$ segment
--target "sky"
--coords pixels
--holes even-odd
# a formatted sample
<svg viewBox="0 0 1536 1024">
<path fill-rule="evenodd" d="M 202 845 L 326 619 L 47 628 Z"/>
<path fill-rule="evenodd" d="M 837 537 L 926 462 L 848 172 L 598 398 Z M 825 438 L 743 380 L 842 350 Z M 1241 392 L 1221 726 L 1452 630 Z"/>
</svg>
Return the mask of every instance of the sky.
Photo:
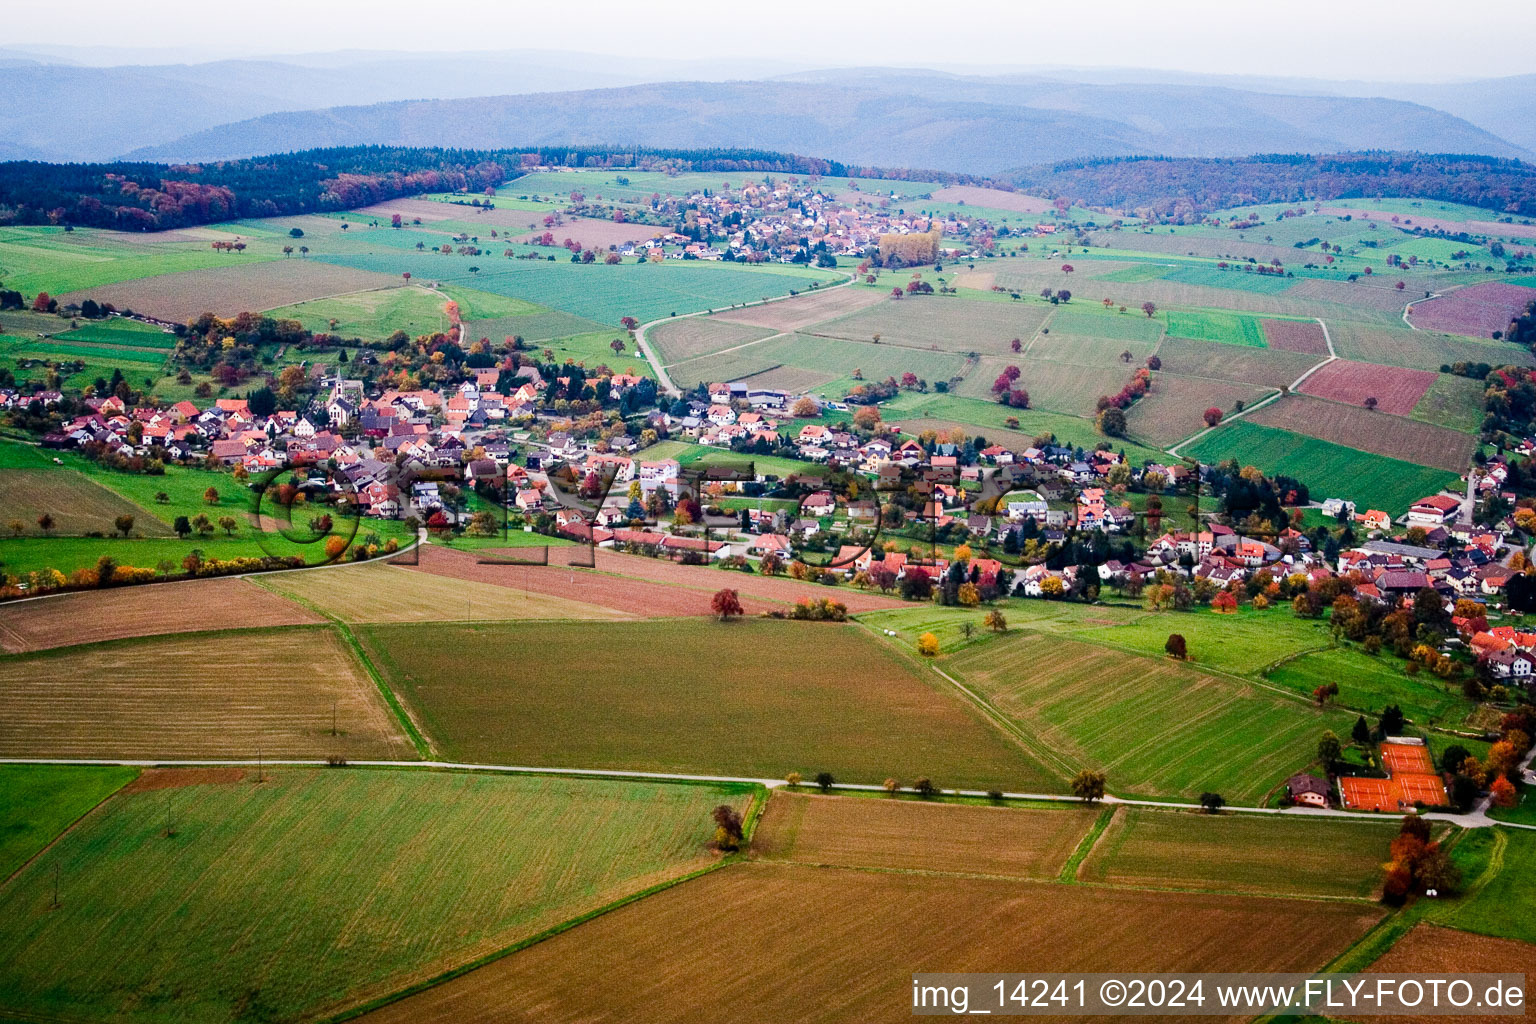
<svg viewBox="0 0 1536 1024">
<path fill-rule="evenodd" d="M 971 0 L 955 5 L 888 0 L 876 3 L 781 0 L 760 4 L 724 4 L 699 0 L 585 0 L 567 5 L 506 0 L 459 0 L 441 7 L 412 0 L 225 0 L 158 0 L 151 8 L 109 0 L 56 0 L 46 4 L 18 4 L 7 12 L 1 48 L 28 45 L 115 48 L 111 53 L 76 52 L 82 63 L 155 63 L 342 50 L 441 51 L 536 49 L 688 59 L 764 59 L 793 66 L 925 66 L 959 70 L 1030 66 L 1131 67 L 1229 74 L 1287 75 L 1330 79 L 1431 82 L 1536 72 L 1536 0 L 1354 0 L 1287 0 L 1277 3 L 1218 0 L 1090 0 L 1066 4 L 1036 0 Z"/>
</svg>

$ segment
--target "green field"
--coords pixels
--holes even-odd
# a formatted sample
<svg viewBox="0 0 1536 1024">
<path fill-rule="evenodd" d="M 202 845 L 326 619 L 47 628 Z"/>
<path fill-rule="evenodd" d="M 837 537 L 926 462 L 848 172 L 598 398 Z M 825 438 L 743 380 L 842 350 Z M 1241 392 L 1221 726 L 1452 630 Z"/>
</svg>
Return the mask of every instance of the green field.
<svg viewBox="0 0 1536 1024">
<path fill-rule="evenodd" d="M 310 331 L 379 341 L 400 329 L 413 336 L 447 329 L 447 320 L 443 310 L 449 296 L 418 286 L 403 286 L 344 294 L 269 310 L 267 314 L 275 318 L 296 320 Z"/>
<path fill-rule="evenodd" d="M 1205 310 L 1171 311 L 1166 313 L 1167 331 L 1170 336 L 1260 348 L 1267 348 L 1262 326 L 1257 318 L 1223 311 Z"/>
<path fill-rule="evenodd" d="M 1245 605 L 1234 615 L 1220 615 L 1205 607 L 1187 613 L 1175 612 L 1149 613 L 1128 624 L 1097 630 L 1091 639 L 1155 657 L 1162 656 L 1168 635 L 1175 631 L 1186 637 L 1190 660 L 1195 666 L 1239 674 L 1252 674 L 1277 661 L 1302 652 L 1328 647 L 1333 642 L 1327 621 L 1295 618 L 1287 607 L 1259 611 Z"/>
<path fill-rule="evenodd" d="M 1306 654 L 1278 666 L 1266 676 L 1269 681 L 1304 696 L 1309 695 L 1319 686 L 1334 682 L 1341 688 L 1335 703 L 1377 715 L 1387 703 L 1400 706 L 1409 720 L 1420 725 L 1439 725 L 1451 728 L 1459 727 L 1474 706 L 1462 693 L 1460 685 L 1441 681 L 1430 672 L 1412 678 L 1402 671 L 1403 661 L 1386 654 L 1371 656 L 1356 648 L 1347 647 Z"/>
<path fill-rule="evenodd" d="M 1009 636 L 968 648 L 951 658 L 942 658 L 938 665 L 967 683 L 1020 730 L 1033 750 L 1065 778 L 1086 766 L 1104 770 L 1113 793 L 1197 798 L 1203 791 L 1217 791 L 1234 804 L 1259 805 L 1285 777 L 1307 766 L 1314 758 L 1317 739 L 1326 728 L 1344 735 L 1353 720 L 1341 712 L 1321 711 L 1266 691 L 1255 684 L 1205 674 L 1165 658 L 1125 657 L 1099 645 L 1017 630 Z"/>
<path fill-rule="evenodd" d="M 98 322 L 87 322 L 82 326 L 54 336 L 54 341 L 75 344 L 88 344 L 169 349 L 174 348 L 178 340 L 175 335 L 155 326 L 119 317 L 114 317 Z"/>
<path fill-rule="evenodd" d="M 1392 824 L 1239 814 L 1211 815 L 1136 807 L 1119 808 L 1113 821 L 1083 863 L 1078 876 L 1084 880 L 1104 883 L 1212 891 L 1254 891 L 1289 895 L 1370 898 L 1379 885 L 1382 862 L 1397 831 Z"/>
<path fill-rule="evenodd" d="M 56 295 L 152 276 L 226 265 L 230 258 L 211 249 L 208 242 L 192 232 L 145 236 L 85 228 L 70 231 L 57 227 L 0 227 L 0 280 L 6 288 L 18 290 L 30 297 L 43 290 Z M 277 257 L 247 253 L 242 258 L 249 261 Z"/>
<path fill-rule="evenodd" d="M 659 266 L 637 265 L 633 261 L 614 266 L 573 264 L 567 261 L 517 260 L 496 256 L 466 257 L 407 251 L 384 254 L 336 253 L 319 257 L 332 264 L 396 275 L 409 270 L 418 279 L 461 285 L 558 309 L 602 324 L 615 325 L 627 314 L 645 322 L 679 313 L 722 307 L 807 289 L 815 282 L 832 283 L 843 277 L 807 268 L 791 274 L 724 264 L 672 261 Z"/>
<path fill-rule="evenodd" d="M 1456 474 L 1364 452 L 1283 430 L 1260 426 L 1240 420 L 1222 427 L 1180 450 L 1209 464 L 1235 458 L 1241 465 L 1254 465 L 1269 475 L 1290 475 L 1306 483 L 1314 499 L 1336 497 L 1352 499 L 1364 507 L 1384 510 L 1395 516 L 1405 511 L 1412 502 L 1456 482 Z"/>
<path fill-rule="evenodd" d="M 110 767 L 0 764 L 0 884 L 84 814 L 137 776 L 138 768 L 114 766 Z"/>
<path fill-rule="evenodd" d="M 376 626 L 363 629 L 364 644 L 446 757 L 490 762 L 712 774 L 778 779 L 795 770 L 809 778 L 823 769 L 848 782 L 878 783 L 890 775 L 910 779 L 924 774 L 945 787 L 1026 789 L 1061 785 L 934 678 L 916 676 L 905 661 L 856 627 L 752 620 L 723 624 L 699 618 L 629 623 L 549 623 L 475 626 Z"/>
<path fill-rule="evenodd" d="M 1269 295 L 1284 292 L 1295 284 L 1295 280 L 1280 276 L 1235 270 L 1224 270 L 1211 266 L 1190 266 L 1180 268 L 1163 276 L 1164 280 L 1184 284 L 1240 290 L 1246 292 Z"/>
<path fill-rule="evenodd" d="M 1101 443 L 1108 443 L 1114 451 L 1124 451 L 1132 461 L 1159 460 L 1166 458 L 1165 452 L 1121 438 L 1109 438 L 1100 433 L 1089 419 L 1033 409 L 1019 410 L 984 401 L 948 395 L 904 392 L 880 406 L 884 420 L 900 423 L 909 419 L 948 420 L 976 429 L 976 433 L 998 442 L 1007 444 L 1048 434 L 1054 435 L 1059 443 L 1091 450 Z M 1008 417 L 1018 418 L 1019 426 L 1015 432 L 1003 427 Z"/>
<path fill-rule="evenodd" d="M 1485 935 L 1536 943 L 1536 888 L 1530 881 L 1536 874 L 1536 832 L 1524 829 L 1486 828 L 1469 830 L 1454 847 L 1454 859 L 1463 872 L 1465 894 L 1458 900 L 1426 904 L 1423 913 L 1425 919 L 1437 924 Z"/>
<path fill-rule="evenodd" d="M 257 779 L 180 785 L 118 795 L 0 890 L 0 1009 L 28 1018 L 140 1022 L 312 1020 L 423 980 L 672 876 L 709 864 L 710 809 L 723 801 L 745 807 L 749 789 L 726 787 L 417 771 L 280 769 Z M 57 868 L 60 908 L 49 909 Z"/>
</svg>

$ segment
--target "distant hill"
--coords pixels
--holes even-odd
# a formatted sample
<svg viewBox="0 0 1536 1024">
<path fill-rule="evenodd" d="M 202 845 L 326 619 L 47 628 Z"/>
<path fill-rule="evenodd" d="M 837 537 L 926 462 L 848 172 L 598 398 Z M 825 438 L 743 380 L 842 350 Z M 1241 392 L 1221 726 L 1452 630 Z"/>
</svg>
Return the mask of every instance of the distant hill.
<svg viewBox="0 0 1536 1024">
<path fill-rule="evenodd" d="M 221 159 L 287 149 L 371 144 L 487 148 L 598 142 L 684 148 L 734 146 L 812 152 L 850 163 L 929 167 L 984 175 L 1020 165 L 1087 157 L 1150 154 L 1209 156 L 1358 149 L 1413 149 L 1525 157 L 1527 151 L 1449 114 L 1397 100 L 1285 96 L 1209 87 L 1100 86 L 1029 80 L 990 80 L 921 73 L 833 72 L 782 80 L 716 83 L 680 82 L 561 93 L 400 102 L 272 114 L 220 126 L 133 151 L 129 158 L 168 161 Z"/>
</svg>

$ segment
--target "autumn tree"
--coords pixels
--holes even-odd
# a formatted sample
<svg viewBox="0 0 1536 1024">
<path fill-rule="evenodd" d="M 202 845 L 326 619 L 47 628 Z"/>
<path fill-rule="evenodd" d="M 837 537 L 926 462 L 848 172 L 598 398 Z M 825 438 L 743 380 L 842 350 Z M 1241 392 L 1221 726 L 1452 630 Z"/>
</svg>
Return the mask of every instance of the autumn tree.
<svg viewBox="0 0 1536 1024">
<path fill-rule="evenodd" d="M 711 603 L 711 612 L 722 622 L 728 621 L 732 617 L 740 616 L 744 613 L 736 590 L 728 588 L 722 588 L 714 594 Z"/>
<path fill-rule="evenodd" d="M 1207 814 L 1217 814 L 1225 804 L 1225 799 L 1221 794 L 1214 792 L 1203 792 L 1200 797 L 1200 802 L 1202 806 Z"/>
<path fill-rule="evenodd" d="M 133 515 L 118 515 L 114 521 L 115 527 L 126 539 L 132 529 L 135 521 Z"/>
<path fill-rule="evenodd" d="M 1155 315 L 1157 308 L 1154 303 L 1150 301 L 1147 301 L 1143 303 L 1141 308 L 1147 317 L 1151 318 Z"/>
<path fill-rule="evenodd" d="M 1003 633 L 1007 631 L 1007 623 L 1006 618 L 1001 610 L 997 609 L 991 609 L 984 618 L 984 625 L 990 630 L 997 633 Z"/>
<path fill-rule="evenodd" d="M 1217 407 L 1208 407 L 1203 414 L 1203 418 L 1208 427 L 1214 427 L 1220 423 L 1223 417 L 1223 413 L 1221 409 Z"/>
<path fill-rule="evenodd" d="M 213 505 L 218 504 L 220 497 L 219 492 L 216 487 L 210 486 L 204 492 L 203 497 L 206 504 Z"/>
<path fill-rule="evenodd" d="M 1169 656 L 1179 660 L 1187 660 L 1187 643 L 1182 634 L 1174 633 L 1169 635 L 1165 644 L 1165 651 Z"/>
<path fill-rule="evenodd" d="M 1338 737 L 1330 730 L 1325 730 L 1317 743 L 1317 757 L 1327 770 L 1331 771 L 1341 758 L 1342 754 L 1342 745 Z"/>
<path fill-rule="evenodd" d="M 1074 796 L 1087 803 L 1091 804 L 1103 798 L 1105 794 L 1106 782 L 1106 777 L 1103 772 L 1089 769 L 1083 769 L 1076 774 L 1071 782 L 1071 790 Z"/>
<path fill-rule="evenodd" d="M 55 518 L 49 513 L 46 512 L 37 517 L 36 522 L 40 530 L 46 535 L 50 535 L 54 529 L 56 524 Z"/>
<path fill-rule="evenodd" d="M 917 641 L 917 649 L 920 654 L 926 657 L 934 657 L 938 655 L 940 649 L 938 637 L 931 632 L 924 632 Z"/>
<path fill-rule="evenodd" d="M 740 813 L 729 804 L 720 804 L 712 811 L 712 818 L 716 826 L 714 837 L 714 846 L 724 852 L 733 852 L 739 850 L 743 840 L 743 823 Z"/>
</svg>

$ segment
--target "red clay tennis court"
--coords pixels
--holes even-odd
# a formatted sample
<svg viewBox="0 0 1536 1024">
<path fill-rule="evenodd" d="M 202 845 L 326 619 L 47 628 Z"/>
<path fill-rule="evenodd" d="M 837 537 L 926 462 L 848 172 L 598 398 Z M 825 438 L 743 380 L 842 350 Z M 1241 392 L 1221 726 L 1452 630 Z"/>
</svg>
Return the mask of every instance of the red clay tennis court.
<svg viewBox="0 0 1536 1024">
<path fill-rule="evenodd" d="M 1445 806 L 1449 801 L 1442 781 L 1438 776 L 1414 773 L 1395 776 L 1393 781 L 1399 785 L 1405 805 L 1423 804 L 1427 806 Z"/>
<path fill-rule="evenodd" d="M 1434 768 L 1427 748 L 1422 746 L 1384 743 L 1381 748 L 1381 755 L 1384 768 L 1393 776 L 1409 773 L 1416 774 L 1435 775 Z"/>
<path fill-rule="evenodd" d="M 1401 791 L 1393 779 L 1343 777 L 1338 780 L 1344 807 L 1355 810 L 1366 810 L 1396 813 L 1401 810 Z"/>
</svg>

